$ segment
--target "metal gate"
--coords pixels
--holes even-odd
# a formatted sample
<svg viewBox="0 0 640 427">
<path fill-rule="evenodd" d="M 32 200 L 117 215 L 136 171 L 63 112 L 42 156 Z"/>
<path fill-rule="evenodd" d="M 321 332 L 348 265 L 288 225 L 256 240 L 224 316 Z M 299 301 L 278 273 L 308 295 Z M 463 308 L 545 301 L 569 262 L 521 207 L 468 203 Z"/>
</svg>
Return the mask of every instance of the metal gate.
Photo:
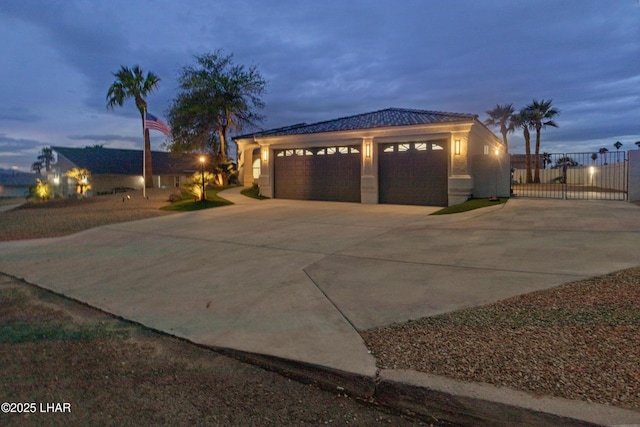
<svg viewBox="0 0 640 427">
<path fill-rule="evenodd" d="M 628 200 L 628 159 L 625 152 L 621 151 L 610 152 L 606 151 L 592 153 L 543 153 L 537 156 L 533 153 L 530 157 L 530 173 L 527 172 L 526 154 L 511 154 L 511 182 L 512 196 L 517 197 L 599 200 Z M 539 166 L 536 173 L 536 160 Z"/>
</svg>

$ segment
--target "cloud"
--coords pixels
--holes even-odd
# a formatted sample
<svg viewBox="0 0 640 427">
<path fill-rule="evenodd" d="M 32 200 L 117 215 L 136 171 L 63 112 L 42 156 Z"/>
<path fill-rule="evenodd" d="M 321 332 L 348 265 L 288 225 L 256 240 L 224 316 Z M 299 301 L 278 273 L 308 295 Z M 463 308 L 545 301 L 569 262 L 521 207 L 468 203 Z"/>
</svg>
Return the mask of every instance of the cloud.
<svg viewBox="0 0 640 427">
<path fill-rule="evenodd" d="M 74 140 L 90 141 L 106 143 L 117 142 L 128 142 L 139 143 L 142 138 L 141 136 L 135 137 L 110 134 L 105 135 L 72 135 L 68 136 L 69 139 Z"/>
<path fill-rule="evenodd" d="M 23 108 L 18 108 L 12 109 L 5 107 L 0 107 L 0 120 L 7 120 L 21 122 L 37 122 L 42 120 L 42 115 L 37 114 L 30 112 Z"/>
</svg>

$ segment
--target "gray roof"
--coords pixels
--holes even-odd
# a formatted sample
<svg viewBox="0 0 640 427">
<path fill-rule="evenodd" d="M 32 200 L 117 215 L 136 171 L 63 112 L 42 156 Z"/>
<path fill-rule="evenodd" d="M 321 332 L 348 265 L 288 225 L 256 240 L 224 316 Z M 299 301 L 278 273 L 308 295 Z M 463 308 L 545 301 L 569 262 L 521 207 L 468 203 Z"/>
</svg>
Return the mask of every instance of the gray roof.
<svg viewBox="0 0 640 427">
<path fill-rule="evenodd" d="M 40 178 L 40 176 L 33 173 L 26 173 L 18 171 L 0 169 L 0 186 L 13 187 L 26 187 L 31 186 L 36 184 L 36 178 Z"/>
<path fill-rule="evenodd" d="M 468 114 L 397 108 L 389 108 L 382 110 L 310 124 L 303 123 L 287 127 L 263 131 L 246 135 L 236 136 L 235 139 L 265 136 L 274 136 L 308 134 L 367 129 L 386 127 L 419 125 L 437 123 L 468 121 L 476 119 L 478 115 Z"/>
<path fill-rule="evenodd" d="M 142 175 L 143 163 L 143 150 L 115 149 L 91 147 L 83 148 L 51 147 L 54 151 L 63 156 L 79 168 L 85 168 L 95 175 Z M 199 165 L 196 155 L 178 155 L 167 152 L 152 151 L 152 170 L 154 175 L 180 175 L 198 170 Z"/>
</svg>

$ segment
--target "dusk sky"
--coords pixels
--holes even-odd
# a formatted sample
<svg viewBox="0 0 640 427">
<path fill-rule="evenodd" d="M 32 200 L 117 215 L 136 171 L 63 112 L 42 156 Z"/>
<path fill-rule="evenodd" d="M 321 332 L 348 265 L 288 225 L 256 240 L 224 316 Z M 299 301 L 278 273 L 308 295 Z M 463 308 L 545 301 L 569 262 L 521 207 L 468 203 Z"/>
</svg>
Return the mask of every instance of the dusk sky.
<svg viewBox="0 0 640 427">
<path fill-rule="evenodd" d="M 496 104 L 511 103 L 518 109 L 534 99 L 553 99 L 553 105 L 562 111 L 556 120 L 560 128 L 543 130 L 542 152 L 590 152 L 622 141 L 624 150 L 635 149 L 634 142 L 640 140 L 640 0 L 393 0 L 253 1 L 139 0 L 78 1 L 66 0 L 0 0 L 0 168 L 27 171 L 44 146 L 84 147 L 102 143 L 105 147 L 143 149 L 140 119 L 132 99 L 122 108 L 107 110 L 105 96 L 119 66 L 139 64 L 145 71 L 154 71 L 161 79 L 159 90 L 147 98 L 150 112 L 164 119 L 170 102 L 177 94 L 176 76 L 182 67 L 193 62 L 193 56 L 222 49 L 239 64 L 256 65 L 268 82 L 262 129 L 304 122 L 310 123 L 393 107 L 478 114 L 482 121 Z M 524 143 L 520 132 L 510 136 L 510 152 L 524 153 Z M 152 132 L 152 149 L 159 149 L 165 138 L 160 132 Z"/>
</svg>

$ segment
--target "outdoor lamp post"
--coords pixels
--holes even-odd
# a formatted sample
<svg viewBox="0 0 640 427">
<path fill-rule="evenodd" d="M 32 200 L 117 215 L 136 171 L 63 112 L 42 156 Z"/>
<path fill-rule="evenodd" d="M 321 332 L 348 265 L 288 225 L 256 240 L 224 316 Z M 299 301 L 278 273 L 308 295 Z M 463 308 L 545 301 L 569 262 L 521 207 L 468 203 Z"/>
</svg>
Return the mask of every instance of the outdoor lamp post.
<svg viewBox="0 0 640 427">
<path fill-rule="evenodd" d="M 201 156 L 199 160 L 200 160 L 201 166 L 202 184 L 201 201 L 204 201 L 205 199 L 205 184 L 204 169 L 205 157 L 203 156 Z"/>
</svg>

